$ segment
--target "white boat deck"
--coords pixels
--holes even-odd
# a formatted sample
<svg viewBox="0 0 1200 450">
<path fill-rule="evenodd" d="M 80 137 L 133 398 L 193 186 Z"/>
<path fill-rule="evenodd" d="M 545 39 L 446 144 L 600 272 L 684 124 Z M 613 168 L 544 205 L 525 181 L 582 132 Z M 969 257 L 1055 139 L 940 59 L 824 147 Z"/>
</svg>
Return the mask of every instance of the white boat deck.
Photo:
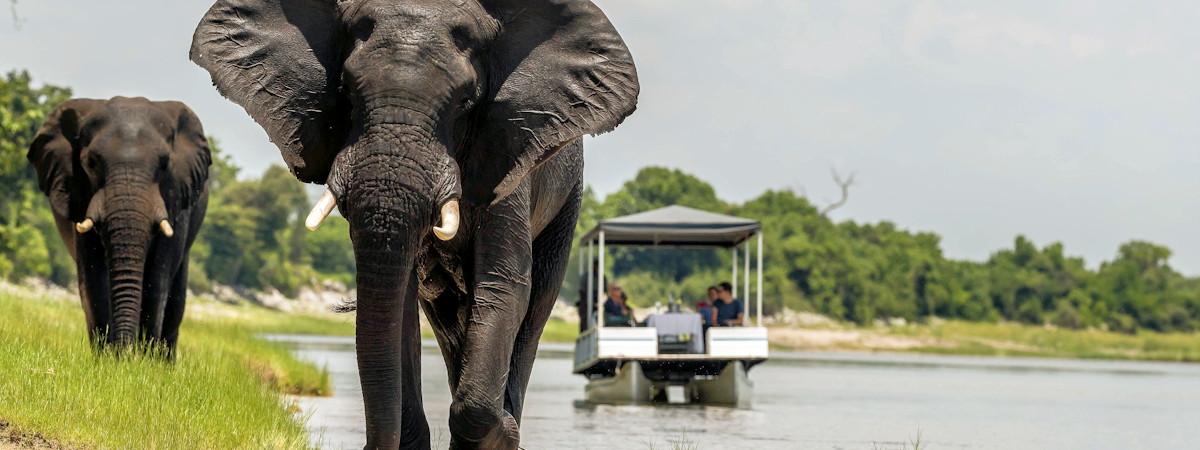
<svg viewBox="0 0 1200 450">
<path fill-rule="evenodd" d="M 659 353 L 657 329 L 650 327 L 598 327 L 589 330 L 580 335 L 576 342 L 575 353 L 575 372 L 581 373 L 603 362 L 634 360 L 647 362 L 662 361 L 691 361 L 700 362 L 741 361 L 759 361 L 767 359 L 770 354 L 766 327 L 709 327 L 705 341 L 705 353 Z"/>
</svg>

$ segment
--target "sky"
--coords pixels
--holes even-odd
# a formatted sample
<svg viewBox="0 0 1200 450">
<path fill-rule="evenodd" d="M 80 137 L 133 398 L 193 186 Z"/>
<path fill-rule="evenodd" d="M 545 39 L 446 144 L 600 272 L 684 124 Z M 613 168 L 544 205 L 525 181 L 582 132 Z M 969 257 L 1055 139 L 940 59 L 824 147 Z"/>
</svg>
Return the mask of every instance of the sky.
<svg viewBox="0 0 1200 450">
<path fill-rule="evenodd" d="M 638 111 L 613 133 L 586 140 L 587 180 L 600 194 L 615 191 L 644 165 L 680 168 L 712 183 L 723 199 L 742 202 L 769 189 L 791 188 L 824 205 L 839 196 L 829 171 L 857 174 L 848 204 L 832 214 L 836 220 L 891 221 L 906 229 L 939 233 L 947 256 L 981 261 L 1022 233 L 1041 245 L 1059 241 L 1093 267 L 1114 257 L 1120 244 L 1132 239 L 1150 240 L 1174 249 L 1171 265 L 1186 273 L 1200 276 L 1200 50 L 1200 4 L 1186 1 L 1143 2 L 947 1 L 845 2 L 761 0 L 598 0 L 634 54 L 642 87 Z M 18 0 L 19 25 L 0 19 L 0 70 L 28 69 L 38 81 L 72 87 L 78 97 L 133 95 L 186 101 L 248 175 L 283 161 L 264 133 L 239 107 L 217 95 L 206 73 L 186 60 L 192 31 L 211 1 Z"/>
</svg>

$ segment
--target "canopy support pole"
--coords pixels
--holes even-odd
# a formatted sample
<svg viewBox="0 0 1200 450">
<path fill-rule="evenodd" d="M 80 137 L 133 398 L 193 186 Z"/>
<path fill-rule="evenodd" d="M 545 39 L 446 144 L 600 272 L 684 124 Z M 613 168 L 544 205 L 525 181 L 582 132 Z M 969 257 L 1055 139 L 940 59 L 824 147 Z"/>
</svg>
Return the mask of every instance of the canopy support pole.
<svg viewBox="0 0 1200 450">
<path fill-rule="evenodd" d="M 605 284 L 606 259 L 605 242 L 605 231 L 601 230 L 599 234 L 598 259 L 597 278 L 597 303 L 602 298 L 607 287 Z M 599 316 L 599 326 L 604 328 L 606 320 L 601 306 Z"/>
<path fill-rule="evenodd" d="M 732 277 L 730 281 L 732 288 L 732 295 L 735 299 L 738 294 L 738 249 L 736 245 L 734 245 L 731 250 L 732 268 Z"/>
<path fill-rule="evenodd" d="M 764 277 L 763 272 L 763 235 L 760 230 L 757 237 L 757 284 L 756 295 L 757 293 L 756 317 L 757 324 L 760 328 L 762 325 L 763 282 Z"/>
<path fill-rule="evenodd" d="M 585 329 L 592 329 L 595 323 L 594 314 L 595 310 L 593 297 L 595 292 L 594 287 L 593 280 L 595 276 L 595 271 L 592 265 L 594 249 L 593 242 L 589 240 L 587 248 L 586 259 L 588 265 L 587 274 L 587 285 L 585 290 L 586 306 L 587 308 L 583 318 L 585 322 Z"/>
<path fill-rule="evenodd" d="M 747 239 L 743 248 L 744 262 L 743 279 L 744 293 L 742 298 L 744 307 L 743 322 L 743 326 L 749 323 L 749 314 L 751 294 L 750 278 L 751 266 L 751 252 L 749 239 Z"/>
</svg>

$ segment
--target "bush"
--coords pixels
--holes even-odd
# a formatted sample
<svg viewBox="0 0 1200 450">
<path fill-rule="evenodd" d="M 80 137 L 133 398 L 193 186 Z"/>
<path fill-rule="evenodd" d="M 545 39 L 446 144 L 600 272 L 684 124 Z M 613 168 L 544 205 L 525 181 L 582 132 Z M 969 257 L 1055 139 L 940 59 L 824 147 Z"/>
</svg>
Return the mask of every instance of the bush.
<svg viewBox="0 0 1200 450">
<path fill-rule="evenodd" d="M 311 261 L 312 268 L 321 275 L 350 286 L 354 285 L 356 267 L 353 248 L 349 240 L 349 226 L 347 221 L 339 216 L 330 216 L 319 229 L 304 236 L 304 252 Z"/>
<path fill-rule="evenodd" d="M 1083 327 L 1083 321 L 1078 311 L 1067 300 L 1062 300 L 1057 303 L 1053 316 L 1052 323 L 1057 326 L 1070 329 L 1078 329 Z"/>
<path fill-rule="evenodd" d="M 6 225 L 0 225 L 0 253 L 7 256 L 7 273 L 0 273 L 7 278 L 14 280 L 37 276 L 45 277 L 51 273 L 50 257 L 47 245 L 41 233 L 35 228 L 31 226 L 17 223 L 11 223 Z"/>
<path fill-rule="evenodd" d="M 258 272 L 258 285 L 264 287 L 272 287 L 278 290 L 286 296 L 293 297 L 297 295 L 302 287 L 313 285 L 316 275 L 310 267 L 291 263 L 276 253 L 266 253 L 266 259 Z"/>
<path fill-rule="evenodd" d="M 1132 316 L 1122 313 L 1116 313 L 1109 317 L 1107 322 L 1109 330 L 1121 333 L 1132 334 L 1136 332 L 1138 327 L 1137 323 Z"/>
</svg>

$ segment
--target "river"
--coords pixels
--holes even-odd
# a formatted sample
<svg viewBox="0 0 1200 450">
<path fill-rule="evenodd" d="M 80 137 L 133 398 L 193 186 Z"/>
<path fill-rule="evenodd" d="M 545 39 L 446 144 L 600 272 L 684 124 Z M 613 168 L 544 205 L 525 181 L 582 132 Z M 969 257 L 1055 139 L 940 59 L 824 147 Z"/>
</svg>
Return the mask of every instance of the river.
<svg viewBox="0 0 1200 450">
<path fill-rule="evenodd" d="M 878 354 L 774 352 L 770 361 L 751 370 L 750 377 L 755 384 L 754 408 L 749 410 L 691 406 L 625 406 L 591 405 L 582 401 L 585 379 L 571 374 L 570 346 L 546 344 L 535 365 L 522 427 L 522 446 L 531 449 L 648 449 L 652 448 L 751 449 L 901 449 L 919 437 L 923 449 L 1169 449 L 1200 448 L 1200 365 L 1128 362 Z M 330 449 L 360 449 L 364 443 L 361 400 L 352 337 L 270 336 L 293 346 L 298 357 L 329 368 L 335 393 L 331 398 L 299 398 L 313 442 Z M 448 441 L 447 416 L 450 399 L 444 365 L 433 343 L 427 343 L 423 364 L 424 399 L 436 448 L 445 448 Z"/>
</svg>

